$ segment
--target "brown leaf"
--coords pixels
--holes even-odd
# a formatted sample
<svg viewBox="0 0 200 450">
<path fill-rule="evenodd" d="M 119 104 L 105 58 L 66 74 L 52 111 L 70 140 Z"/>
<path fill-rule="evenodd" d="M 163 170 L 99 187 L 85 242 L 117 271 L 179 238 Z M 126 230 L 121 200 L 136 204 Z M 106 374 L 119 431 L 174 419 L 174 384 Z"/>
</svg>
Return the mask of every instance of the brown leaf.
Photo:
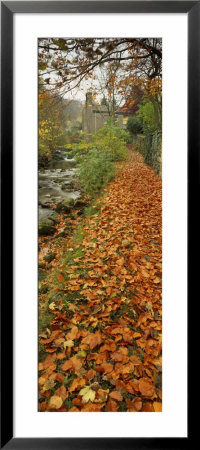
<svg viewBox="0 0 200 450">
<path fill-rule="evenodd" d="M 123 355 L 121 353 L 117 352 L 113 352 L 111 355 L 111 359 L 115 361 L 118 361 L 119 362 L 123 360 Z"/>
<path fill-rule="evenodd" d="M 95 400 L 95 402 L 99 403 L 104 402 L 106 401 L 108 396 L 109 390 L 110 389 L 104 390 L 100 388 L 99 390 L 98 388 L 97 394 Z"/>
<path fill-rule="evenodd" d="M 149 379 L 145 378 L 141 378 L 139 381 L 139 389 L 142 395 L 146 397 L 152 397 L 154 394 L 154 387 L 152 383 Z"/>
<path fill-rule="evenodd" d="M 67 332 L 67 340 L 74 340 L 78 338 L 79 338 L 80 334 L 79 330 L 77 326 L 74 326 L 68 334 Z"/>
<path fill-rule="evenodd" d="M 62 373 L 58 372 L 57 374 L 56 372 L 56 377 L 55 377 L 58 382 L 62 383 L 64 379 L 64 375 Z"/>
<path fill-rule="evenodd" d="M 148 402 L 144 403 L 144 404 L 142 408 L 142 411 L 145 412 L 153 412 L 154 410 L 152 403 Z"/>
<path fill-rule="evenodd" d="M 88 380 L 92 380 L 96 374 L 96 371 L 92 369 L 90 369 L 87 374 L 86 376 Z"/>
<path fill-rule="evenodd" d="M 61 353 L 56 354 L 56 359 L 61 360 L 65 358 L 66 356 L 67 355 L 63 352 Z"/>
<path fill-rule="evenodd" d="M 135 412 L 140 411 L 142 407 L 142 403 L 141 398 L 137 397 L 139 398 L 135 398 L 132 400 L 126 400 L 127 407 L 129 412 Z"/>
<path fill-rule="evenodd" d="M 115 401 L 111 399 L 110 398 L 106 404 L 106 407 L 108 411 L 113 412 L 114 412 L 118 411 L 119 407 L 119 406 L 116 401 Z"/>
<path fill-rule="evenodd" d="M 70 411 L 68 412 L 79 412 L 79 409 L 74 406 L 68 410 Z"/>
<path fill-rule="evenodd" d="M 40 342 L 42 344 L 47 344 L 52 342 L 61 335 L 63 335 L 62 331 L 60 330 L 54 330 L 51 335 L 48 339 L 41 339 Z"/>
<path fill-rule="evenodd" d="M 78 373 L 80 369 L 82 366 L 82 360 L 76 357 L 77 356 L 72 356 L 70 360 L 71 360 L 73 368 L 76 374 L 77 373 Z"/>
<path fill-rule="evenodd" d="M 154 411 L 157 412 L 162 412 L 162 403 L 160 402 L 154 401 L 153 403 Z"/>
<path fill-rule="evenodd" d="M 100 332 L 99 330 L 94 333 L 88 333 L 88 334 L 84 339 L 83 337 L 82 343 L 87 344 L 89 345 L 90 349 L 92 349 L 96 347 L 96 346 L 101 344 L 102 342 L 102 337 Z"/>
<path fill-rule="evenodd" d="M 62 370 L 64 371 L 68 371 L 66 370 L 72 369 L 73 365 L 71 360 L 67 360 L 67 362 L 66 360 L 62 366 Z"/>
<path fill-rule="evenodd" d="M 83 412 L 100 412 L 103 407 L 106 404 L 104 403 L 99 404 L 88 402 L 86 405 L 85 404 L 81 410 Z"/>
<path fill-rule="evenodd" d="M 63 401 L 68 397 L 68 392 L 67 392 L 65 387 L 63 385 L 55 391 L 54 395 L 61 397 Z"/>
<path fill-rule="evenodd" d="M 120 392 L 118 391 L 112 391 L 109 395 L 112 399 L 120 401 L 124 400 L 123 399 L 123 398 Z"/>
<path fill-rule="evenodd" d="M 77 377 L 77 378 L 74 379 L 70 387 L 69 388 L 69 392 L 72 392 L 76 390 L 80 390 L 80 388 L 84 386 L 86 383 L 85 379 Z"/>
</svg>

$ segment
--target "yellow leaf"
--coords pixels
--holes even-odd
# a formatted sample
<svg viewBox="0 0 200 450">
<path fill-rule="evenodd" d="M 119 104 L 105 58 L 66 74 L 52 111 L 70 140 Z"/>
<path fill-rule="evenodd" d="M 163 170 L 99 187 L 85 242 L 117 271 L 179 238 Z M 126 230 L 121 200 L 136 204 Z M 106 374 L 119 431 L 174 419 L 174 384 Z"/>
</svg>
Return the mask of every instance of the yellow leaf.
<svg viewBox="0 0 200 450">
<path fill-rule="evenodd" d="M 152 302 L 150 301 L 149 300 L 146 304 L 146 308 L 148 311 L 152 311 Z"/>
<path fill-rule="evenodd" d="M 63 345 L 65 347 L 63 348 L 69 347 L 73 347 L 74 345 L 74 341 L 70 339 L 66 341 L 65 341 Z"/>
<path fill-rule="evenodd" d="M 50 310 L 54 310 L 56 306 L 54 302 L 53 301 L 50 305 L 49 303 L 49 308 Z"/>
<path fill-rule="evenodd" d="M 78 393 L 82 396 L 82 402 L 84 403 L 88 403 L 89 401 L 93 402 L 95 398 L 95 391 L 94 391 L 89 387 L 91 386 L 86 386 L 85 388 L 81 389 L 82 390 Z"/>
<path fill-rule="evenodd" d="M 83 350 L 80 351 L 76 354 L 77 358 L 83 358 L 88 354 Z"/>
</svg>

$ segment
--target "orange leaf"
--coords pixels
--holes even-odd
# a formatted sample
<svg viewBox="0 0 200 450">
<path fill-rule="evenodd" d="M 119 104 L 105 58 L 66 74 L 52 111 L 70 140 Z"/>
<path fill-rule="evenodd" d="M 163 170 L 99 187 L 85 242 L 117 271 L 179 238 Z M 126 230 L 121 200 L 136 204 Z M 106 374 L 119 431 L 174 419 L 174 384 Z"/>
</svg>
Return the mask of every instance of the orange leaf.
<svg viewBox="0 0 200 450">
<path fill-rule="evenodd" d="M 74 356 L 70 358 L 70 360 L 72 363 L 73 368 L 76 374 L 79 371 L 82 365 L 82 361 L 80 359 L 75 356 Z"/>
<path fill-rule="evenodd" d="M 117 352 L 113 352 L 111 355 L 111 359 L 115 361 L 119 361 L 118 362 L 123 360 L 123 355 L 121 353 Z"/>
<path fill-rule="evenodd" d="M 125 261 L 124 260 L 123 256 L 122 258 L 121 258 L 117 260 L 116 259 L 116 264 L 120 266 L 123 266 Z"/>
<path fill-rule="evenodd" d="M 88 344 L 91 349 L 95 348 L 96 346 L 101 344 L 102 343 L 102 339 L 100 331 L 96 331 L 95 333 L 88 333 L 88 334 L 84 339 L 83 337 L 82 343 L 87 344 Z"/>
<path fill-rule="evenodd" d="M 154 400 L 153 405 L 155 412 L 162 412 L 162 403 L 160 402 L 155 401 Z"/>
<path fill-rule="evenodd" d="M 67 362 L 66 360 L 62 366 L 62 370 L 65 371 L 66 371 L 72 368 L 73 365 L 71 360 L 67 360 Z"/>
<path fill-rule="evenodd" d="M 154 281 L 155 284 L 157 284 L 161 282 L 161 278 L 157 277 L 155 277 L 153 281 Z"/>
<path fill-rule="evenodd" d="M 67 355 L 63 352 L 64 353 L 59 353 L 56 355 L 56 359 L 61 360 L 65 358 L 66 356 Z"/>
<path fill-rule="evenodd" d="M 142 406 L 142 403 L 141 398 L 137 397 L 139 398 L 135 398 L 132 400 L 127 400 L 126 402 L 128 410 L 128 411 L 132 412 L 136 412 L 141 410 Z"/>
<path fill-rule="evenodd" d="M 152 383 L 149 379 L 145 378 L 141 378 L 139 381 L 139 389 L 142 395 L 147 397 L 151 397 L 154 393 L 154 387 Z"/>
<path fill-rule="evenodd" d="M 102 408 L 105 404 L 106 403 L 97 404 L 93 404 L 95 403 L 88 402 L 86 405 L 85 404 L 81 410 L 83 412 L 100 412 Z"/>
<path fill-rule="evenodd" d="M 68 410 L 70 411 L 68 412 L 79 412 L 79 409 L 74 406 Z"/>
<path fill-rule="evenodd" d="M 84 386 L 86 382 L 85 379 L 81 378 L 78 378 L 78 377 L 74 379 L 70 387 L 69 388 L 69 392 L 72 392 L 78 389 L 79 389 Z"/>
<path fill-rule="evenodd" d="M 96 374 L 96 371 L 92 369 L 90 369 L 87 374 L 86 376 L 88 380 L 89 380 L 93 379 Z"/>
<path fill-rule="evenodd" d="M 118 411 L 119 407 L 119 405 L 113 400 L 111 399 L 110 398 L 106 404 L 106 407 L 108 411 L 113 412 L 114 412 Z"/>
<path fill-rule="evenodd" d="M 57 374 L 56 372 L 56 377 L 55 377 L 58 382 L 62 383 L 64 379 L 64 375 L 58 372 Z"/>
<path fill-rule="evenodd" d="M 61 274 L 59 274 L 57 278 L 59 282 L 63 282 L 64 280 L 64 276 Z"/>
<path fill-rule="evenodd" d="M 67 340 L 73 340 L 78 338 L 80 334 L 79 330 L 77 326 L 74 326 L 68 334 L 67 332 Z"/>
<path fill-rule="evenodd" d="M 63 401 L 64 400 L 68 397 L 68 394 L 65 387 L 63 385 L 55 391 L 55 395 L 61 397 Z"/>
<path fill-rule="evenodd" d="M 120 401 L 124 400 L 123 399 L 123 398 L 120 392 L 118 391 L 112 391 L 109 395 L 112 399 Z"/>
<path fill-rule="evenodd" d="M 148 402 L 147 402 L 143 405 L 142 410 L 144 412 L 152 412 L 154 411 L 152 403 Z"/>
</svg>

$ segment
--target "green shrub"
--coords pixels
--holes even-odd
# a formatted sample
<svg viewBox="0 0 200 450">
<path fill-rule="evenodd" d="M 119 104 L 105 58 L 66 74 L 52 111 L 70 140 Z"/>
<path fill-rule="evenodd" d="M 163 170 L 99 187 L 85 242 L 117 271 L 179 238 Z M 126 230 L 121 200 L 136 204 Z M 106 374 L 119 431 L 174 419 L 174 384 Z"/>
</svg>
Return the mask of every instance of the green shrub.
<svg viewBox="0 0 200 450">
<path fill-rule="evenodd" d="M 130 117 L 127 122 L 127 129 L 130 133 L 135 134 L 139 134 L 143 132 L 143 121 L 141 117 Z"/>
<path fill-rule="evenodd" d="M 79 173 L 81 182 L 86 193 L 92 198 L 99 193 L 106 184 L 113 179 L 114 175 L 114 163 L 111 159 L 109 155 L 106 151 L 101 151 L 94 149 L 96 150 L 90 150 L 86 156 L 79 165 Z"/>
<path fill-rule="evenodd" d="M 128 153 L 126 144 L 129 140 L 129 133 L 125 130 L 121 129 L 118 124 L 110 120 L 109 120 L 105 127 L 101 129 L 100 128 L 96 134 L 89 134 L 70 146 L 70 150 L 77 160 L 78 164 L 80 179 L 84 190 L 90 197 L 94 197 L 114 176 L 114 162 L 123 160 L 127 157 Z"/>
<path fill-rule="evenodd" d="M 122 129 L 115 123 L 108 122 L 104 128 L 98 130 L 97 134 L 89 134 L 83 138 L 79 140 L 79 142 L 71 145 L 70 148 L 74 155 L 84 157 L 89 151 L 94 150 L 104 151 L 108 152 L 111 159 L 117 161 L 125 159 L 127 156 L 127 150 L 126 143 L 128 143 L 130 138 L 129 133 L 125 130 Z"/>
<path fill-rule="evenodd" d="M 153 104 L 151 101 L 143 101 L 139 106 L 137 113 L 138 118 L 142 119 L 143 123 L 143 132 L 146 134 L 154 134 L 160 128 L 160 124 L 158 123 L 156 123 L 155 116 L 155 112 Z"/>
</svg>

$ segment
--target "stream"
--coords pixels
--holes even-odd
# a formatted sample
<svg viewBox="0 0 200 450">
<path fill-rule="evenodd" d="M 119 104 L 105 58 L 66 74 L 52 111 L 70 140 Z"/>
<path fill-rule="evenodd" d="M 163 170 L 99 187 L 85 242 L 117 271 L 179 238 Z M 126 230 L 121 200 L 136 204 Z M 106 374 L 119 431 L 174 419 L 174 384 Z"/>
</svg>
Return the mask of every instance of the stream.
<svg viewBox="0 0 200 450">
<path fill-rule="evenodd" d="M 65 199 L 78 199 L 80 196 L 80 192 L 77 187 L 76 162 L 73 158 L 70 159 L 66 154 L 66 150 L 57 150 L 55 153 L 55 159 L 49 163 L 49 166 L 45 169 L 40 169 L 38 175 L 38 189 L 39 211 L 39 223 L 56 213 L 52 207 L 52 203 L 57 203 Z"/>
</svg>

